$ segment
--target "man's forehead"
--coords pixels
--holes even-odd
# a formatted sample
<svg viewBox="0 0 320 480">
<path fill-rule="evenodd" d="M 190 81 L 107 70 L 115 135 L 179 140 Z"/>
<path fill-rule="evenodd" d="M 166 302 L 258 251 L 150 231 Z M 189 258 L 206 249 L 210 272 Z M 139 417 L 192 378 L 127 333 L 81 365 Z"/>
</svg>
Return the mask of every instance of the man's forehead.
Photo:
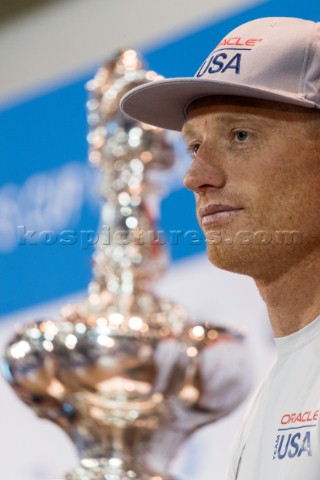
<svg viewBox="0 0 320 480">
<path fill-rule="evenodd" d="M 189 129 L 192 120 L 203 114 L 211 113 L 215 114 L 216 118 L 222 119 L 221 115 L 235 115 L 239 119 L 244 119 L 249 116 L 260 116 L 267 119 L 273 120 L 284 120 L 289 122 L 298 121 L 307 122 L 311 120 L 320 120 L 320 111 L 291 104 L 279 102 L 245 97 L 220 95 L 218 96 L 208 96 L 196 99 L 188 106 L 186 121 L 183 126 L 182 131 L 184 136 Z"/>
<path fill-rule="evenodd" d="M 267 109 L 286 112 L 308 113 L 314 111 L 311 109 L 292 104 L 268 100 L 249 97 L 225 95 L 215 95 L 213 96 L 207 96 L 198 98 L 191 102 L 187 109 L 187 114 L 194 109 L 209 106 L 219 106 L 219 105 L 244 107 L 260 109 Z"/>
</svg>

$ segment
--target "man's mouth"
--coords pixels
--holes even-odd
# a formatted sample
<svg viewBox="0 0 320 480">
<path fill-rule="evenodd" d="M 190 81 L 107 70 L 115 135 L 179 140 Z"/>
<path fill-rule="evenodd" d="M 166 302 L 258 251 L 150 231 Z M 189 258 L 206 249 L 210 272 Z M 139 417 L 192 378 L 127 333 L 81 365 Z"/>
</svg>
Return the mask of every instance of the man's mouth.
<svg viewBox="0 0 320 480">
<path fill-rule="evenodd" d="M 233 206 L 225 204 L 210 204 L 203 207 L 199 208 L 198 213 L 202 226 L 218 223 L 220 221 L 231 217 L 235 215 L 240 211 L 244 209 L 242 208 Z"/>
</svg>

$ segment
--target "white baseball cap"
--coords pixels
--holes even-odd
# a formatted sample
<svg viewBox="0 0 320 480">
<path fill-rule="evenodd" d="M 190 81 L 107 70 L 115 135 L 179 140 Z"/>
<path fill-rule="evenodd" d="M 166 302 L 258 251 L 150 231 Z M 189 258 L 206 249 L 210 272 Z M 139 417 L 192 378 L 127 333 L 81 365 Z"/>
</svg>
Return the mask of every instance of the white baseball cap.
<svg viewBox="0 0 320 480">
<path fill-rule="evenodd" d="M 241 25 L 229 33 L 213 50 L 193 77 L 185 78 L 174 78 L 155 81 L 137 87 L 129 91 L 121 100 L 121 108 L 123 112 L 139 121 L 171 130 L 181 130 L 186 118 L 187 108 L 195 99 L 215 95 L 232 95 L 277 101 L 312 108 L 320 108 L 320 23 L 296 18 L 278 17 L 257 19 Z"/>
</svg>

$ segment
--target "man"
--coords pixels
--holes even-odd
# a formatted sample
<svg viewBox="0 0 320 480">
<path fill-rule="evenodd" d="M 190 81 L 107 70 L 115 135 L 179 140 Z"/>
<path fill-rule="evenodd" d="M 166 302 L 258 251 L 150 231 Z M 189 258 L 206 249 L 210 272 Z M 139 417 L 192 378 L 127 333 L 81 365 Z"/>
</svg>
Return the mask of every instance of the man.
<svg viewBox="0 0 320 480">
<path fill-rule="evenodd" d="M 278 359 L 253 401 L 239 434 L 227 480 L 317 480 L 320 474 L 320 316 L 320 194 L 320 24 L 305 20 L 290 18 L 264 18 L 240 26 L 225 37 L 212 52 L 192 79 L 168 79 L 144 85 L 128 93 L 121 102 L 124 112 L 142 121 L 162 127 L 181 131 L 192 155 L 192 163 L 185 177 L 185 186 L 195 192 L 198 219 L 207 239 L 207 254 L 212 263 L 221 268 L 253 277 L 267 305 L 278 351 Z"/>
</svg>

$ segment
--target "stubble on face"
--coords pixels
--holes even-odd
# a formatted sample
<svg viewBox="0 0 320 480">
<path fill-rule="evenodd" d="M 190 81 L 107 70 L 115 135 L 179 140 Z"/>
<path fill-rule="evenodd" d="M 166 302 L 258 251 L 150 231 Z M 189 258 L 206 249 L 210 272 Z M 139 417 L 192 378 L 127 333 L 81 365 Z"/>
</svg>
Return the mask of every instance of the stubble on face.
<svg viewBox="0 0 320 480">
<path fill-rule="evenodd" d="M 273 279 L 288 270 L 294 265 L 320 250 L 320 136 L 318 132 L 320 114 L 307 109 L 278 103 L 229 97 L 216 97 L 194 104 L 189 111 L 186 125 L 192 128 L 201 145 L 199 152 L 190 169 L 193 180 L 187 186 L 195 191 L 198 213 L 200 207 L 206 204 L 228 204 L 243 207 L 242 211 L 231 219 L 211 227 L 202 227 L 207 238 L 207 252 L 209 260 L 217 267 L 238 273 L 249 275 L 257 279 Z M 250 139 L 241 146 L 228 144 L 227 138 L 236 128 L 250 131 Z M 226 179 L 224 186 L 217 188 L 212 181 L 214 169 L 220 169 Z M 204 169 L 203 180 L 199 177 L 195 181 L 197 168 Z M 228 118 L 231 122 L 221 127 L 221 118 Z M 243 122 L 238 120 L 233 124 L 232 115 L 243 118 Z M 292 236 L 291 245 L 286 232 L 297 232 Z M 246 236 L 239 237 L 239 232 L 248 232 Z M 210 230 L 215 240 L 210 243 Z M 221 233 L 221 243 L 216 233 Z"/>
</svg>

